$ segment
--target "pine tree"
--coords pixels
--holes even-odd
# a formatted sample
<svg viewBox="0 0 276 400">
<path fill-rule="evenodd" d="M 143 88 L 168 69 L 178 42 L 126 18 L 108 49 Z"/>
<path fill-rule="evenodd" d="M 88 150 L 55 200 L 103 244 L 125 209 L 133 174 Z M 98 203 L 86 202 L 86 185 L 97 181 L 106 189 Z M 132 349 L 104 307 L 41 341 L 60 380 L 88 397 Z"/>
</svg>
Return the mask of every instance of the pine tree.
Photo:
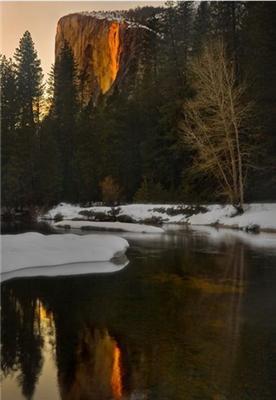
<svg viewBox="0 0 276 400">
<path fill-rule="evenodd" d="M 43 77 L 42 72 L 41 63 L 37 55 L 31 35 L 27 30 L 20 40 L 19 45 L 14 54 L 16 69 L 18 96 L 19 107 L 20 125 L 22 127 L 29 126 L 33 126 L 39 122 L 40 114 L 40 102 L 43 91 L 42 81 Z"/>
<path fill-rule="evenodd" d="M 14 65 L 11 59 L 7 60 L 5 56 L 1 56 L 0 62 L 1 74 L 1 79 L 0 83 L 1 87 L 1 169 L 2 205 L 8 206 L 13 198 L 10 195 L 9 179 L 8 178 L 11 165 L 11 160 L 15 138 L 15 126 L 18 118 L 16 80 Z"/>
<path fill-rule="evenodd" d="M 211 36 L 215 41 L 219 38 L 223 40 L 226 46 L 226 49 L 229 55 L 235 64 L 236 73 L 238 73 L 238 79 L 240 74 L 241 42 L 241 30 L 243 22 L 245 6 L 246 2 L 234 1 L 221 2 L 219 1 L 212 1 L 209 6 L 210 18 L 210 30 Z"/>
<path fill-rule="evenodd" d="M 179 57 L 183 74 L 184 84 L 186 84 L 187 78 L 188 63 L 190 59 L 190 55 L 192 48 L 192 35 L 193 31 L 194 9 L 194 5 L 192 1 L 179 1 L 176 8 L 177 18 L 177 26 L 176 35 L 178 47 Z"/>
<path fill-rule="evenodd" d="M 193 42 L 193 53 L 195 54 L 199 54 L 202 49 L 204 42 L 208 41 L 208 38 L 210 34 L 210 11 L 209 2 L 207 1 L 201 1 L 197 8 L 195 17 L 194 21 Z"/>
<path fill-rule="evenodd" d="M 10 157 L 10 168 L 8 169 L 6 177 L 9 184 L 9 191 L 10 205 L 19 206 L 31 206 L 35 205 L 37 198 L 36 186 L 38 178 L 37 171 L 36 158 L 38 142 L 39 116 L 40 113 L 39 106 L 43 88 L 42 82 L 43 76 L 38 57 L 30 34 L 27 30 L 23 36 L 15 53 L 15 65 L 14 69 L 15 79 L 17 104 L 14 110 L 16 119 L 13 119 L 14 135 L 12 149 Z"/>
<path fill-rule="evenodd" d="M 61 172 L 60 157 L 57 140 L 55 134 L 55 125 L 50 116 L 46 116 L 41 123 L 41 127 L 39 131 L 39 145 L 36 156 L 37 160 L 37 171 L 38 175 L 37 194 L 37 201 L 39 205 L 46 206 L 50 206 L 62 200 L 61 193 L 61 187 L 62 183 L 61 178 Z"/>
<path fill-rule="evenodd" d="M 276 148 L 276 133 L 275 131 L 276 121 L 276 26 L 275 22 L 276 16 L 276 2 L 247 2 L 242 29 L 243 46 L 242 65 L 243 73 L 247 75 L 251 83 L 250 89 L 251 95 L 257 101 L 258 119 L 258 124 L 262 126 L 263 138 L 263 143 L 267 145 L 263 151 L 265 155 L 262 160 L 262 164 L 263 168 L 255 173 L 250 183 L 251 195 L 260 200 L 267 199 L 275 199 L 276 195 L 276 162 L 275 158 Z"/>
<path fill-rule="evenodd" d="M 100 179 L 100 172 L 103 168 L 100 157 L 101 151 L 99 143 L 101 131 L 100 120 L 101 109 L 98 104 L 97 110 L 93 109 L 89 106 L 82 110 L 78 119 L 78 134 L 76 139 L 75 168 L 75 172 L 80 202 L 85 202 L 93 200 L 100 199 L 98 183 Z"/>
<path fill-rule="evenodd" d="M 77 94 L 77 69 L 72 52 L 67 42 L 65 42 L 56 60 L 54 71 L 54 95 L 51 116 L 54 122 L 54 129 L 57 141 L 60 156 L 62 183 L 62 197 L 64 201 L 72 201 L 77 200 L 76 186 L 75 185 L 76 179 L 74 171 L 74 162 L 75 156 L 77 127 L 76 125 L 78 109 Z"/>
</svg>

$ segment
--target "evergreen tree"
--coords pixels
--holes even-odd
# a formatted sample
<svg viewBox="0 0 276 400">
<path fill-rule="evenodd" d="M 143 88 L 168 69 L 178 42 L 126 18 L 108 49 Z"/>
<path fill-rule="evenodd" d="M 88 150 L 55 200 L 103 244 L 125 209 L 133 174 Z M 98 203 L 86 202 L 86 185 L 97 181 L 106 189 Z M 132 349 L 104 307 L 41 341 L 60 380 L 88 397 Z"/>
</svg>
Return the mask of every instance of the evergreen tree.
<svg viewBox="0 0 276 400">
<path fill-rule="evenodd" d="M 259 185 L 267 184 L 263 191 L 265 197 L 273 195 L 271 187 L 275 181 L 275 160 L 276 142 L 275 129 L 276 57 L 275 4 L 260 2 L 202 2 L 196 6 L 190 1 L 170 1 L 164 8 L 144 7 L 126 12 L 125 17 L 150 27 L 134 36 L 129 55 L 123 51 L 119 62 L 126 67 L 120 69 L 115 83 L 109 93 L 98 97 L 97 104 L 82 105 L 87 76 L 78 73 L 72 52 L 67 42 L 63 45 L 50 74 L 47 87 L 46 102 L 43 106 L 44 120 L 41 111 L 41 102 L 43 91 L 41 66 L 30 33 L 25 33 L 15 54 L 15 64 L 3 56 L 1 60 L 2 148 L 2 184 L 3 204 L 13 206 L 31 206 L 35 204 L 52 204 L 60 200 L 88 202 L 101 198 L 101 183 L 108 175 L 120 186 L 120 199 L 131 201 L 136 193 L 151 201 L 161 199 L 198 199 L 198 189 L 200 185 L 201 201 L 213 199 L 215 184 L 210 185 L 206 171 L 193 176 L 189 173 L 194 153 L 187 145 L 183 146 L 179 134 L 179 122 L 187 112 L 182 106 L 198 95 L 196 85 L 192 86 L 193 80 L 192 67 L 194 59 L 201 55 L 208 44 L 223 38 L 227 57 L 234 66 L 237 86 L 245 78 L 252 83 L 250 87 L 250 97 L 256 99 L 259 111 L 258 120 L 254 114 L 244 137 L 246 145 L 251 146 L 254 125 L 263 126 L 263 143 L 269 143 L 269 149 L 262 149 L 266 161 L 265 178 L 251 174 L 251 196 L 257 196 Z M 184 183 L 185 190 L 180 191 Z"/>
<path fill-rule="evenodd" d="M 1 165 L 2 199 L 2 204 L 6 206 L 9 204 L 12 199 L 8 176 L 10 175 L 11 159 L 15 138 L 15 130 L 18 114 L 17 106 L 18 106 L 17 100 L 16 79 L 14 67 L 13 63 L 11 59 L 7 60 L 5 56 L 1 56 L 0 62 L 1 74 L 1 78 L 0 82 L 1 88 Z"/>
<path fill-rule="evenodd" d="M 35 204 L 37 200 L 37 191 L 36 187 L 38 178 L 37 171 L 36 158 L 38 142 L 39 116 L 39 106 L 43 88 L 42 83 L 43 76 L 38 57 L 30 34 L 27 30 L 23 36 L 15 53 L 15 78 L 17 106 L 15 107 L 16 117 L 16 123 L 13 121 L 15 131 L 12 149 L 10 156 L 10 167 L 6 176 L 9 183 L 9 189 L 10 205 L 19 206 L 30 206 Z"/>
<path fill-rule="evenodd" d="M 229 55 L 235 63 L 235 68 L 239 78 L 240 78 L 241 46 L 241 34 L 244 14 L 245 6 L 245 2 L 235 1 L 219 2 L 221 1 L 212 1 L 209 6 L 210 16 L 210 31 L 212 40 L 222 39 L 224 42 Z"/>
<path fill-rule="evenodd" d="M 99 132 L 101 109 L 100 105 L 95 109 L 91 110 L 90 105 L 81 111 L 78 121 L 78 134 L 76 140 L 75 170 L 77 185 L 77 191 L 79 194 L 79 202 L 85 202 L 100 199 L 99 188 L 100 173 L 103 167 L 101 163 L 100 153 L 101 154 Z"/>
<path fill-rule="evenodd" d="M 186 85 L 188 68 L 188 63 L 190 60 L 190 55 L 192 48 L 193 31 L 194 11 L 194 5 L 192 1 L 178 1 L 176 9 L 177 17 L 177 29 L 176 33 L 177 37 L 178 49 L 181 66 L 185 85 Z"/>
<path fill-rule="evenodd" d="M 55 125 L 53 120 L 47 115 L 41 123 L 41 127 L 39 133 L 39 144 L 36 155 L 37 161 L 37 172 L 38 176 L 37 191 L 37 201 L 38 205 L 47 206 L 51 206 L 57 203 L 61 200 L 63 200 L 61 196 L 62 185 L 61 172 L 60 157 L 57 140 L 55 133 Z"/>
<path fill-rule="evenodd" d="M 201 1 L 197 8 L 194 21 L 193 32 L 193 53 L 196 54 L 200 53 L 202 49 L 204 42 L 208 41 L 208 38 L 210 34 L 210 9 L 209 2 L 207 1 Z"/>
<path fill-rule="evenodd" d="M 54 129 L 58 145 L 58 149 L 60 157 L 61 172 L 62 180 L 62 191 L 61 195 L 64 201 L 72 201 L 77 200 L 76 185 L 76 179 L 74 171 L 74 164 L 76 144 L 77 127 L 76 123 L 77 119 L 78 106 L 77 97 L 77 69 L 72 52 L 67 42 L 65 42 L 56 60 L 54 72 L 54 91 L 53 106 L 51 116 L 54 122 Z"/>
<path fill-rule="evenodd" d="M 267 147 L 262 149 L 264 156 L 262 159 L 263 168 L 255 173 L 251 182 L 250 181 L 251 196 L 260 200 L 267 199 L 275 199 L 276 195 L 276 163 L 275 159 L 276 147 L 276 133 L 275 131 L 276 121 L 276 26 L 275 22 L 276 16 L 276 3 L 272 2 L 247 2 L 245 12 L 242 32 L 243 42 L 243 47 L 242 68 L 251 83 L 251 96 L 257 101 L 258 119 L 257 123 L 262 126 L 263 138 L 263 142 Z"/>
<path fill-rule="evenodd" d="M 21 39 L 20 38 L 19 46 L 16 50 L 14 56 L 15 60 L 17 83 L 18 95 L 20 127 L 30 126 L 32 127 L 39 122 L 40 114 L 40 103 L 43 90 L 42 81 L 43 77 L 42 72 L 41 63 L 38 58 L 30 32 L 26 31 Z"/>
</svg>

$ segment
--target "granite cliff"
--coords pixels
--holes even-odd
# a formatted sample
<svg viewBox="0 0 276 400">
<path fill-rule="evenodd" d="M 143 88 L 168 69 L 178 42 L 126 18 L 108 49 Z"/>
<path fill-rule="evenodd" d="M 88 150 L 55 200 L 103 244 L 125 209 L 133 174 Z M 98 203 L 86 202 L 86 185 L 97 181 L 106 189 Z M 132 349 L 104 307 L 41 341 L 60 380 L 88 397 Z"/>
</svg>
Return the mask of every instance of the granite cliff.
<svg viewBox="0 0 276 400">
<path fill-rule="evenodd" d="M 55 46 L 55 56 L 58 57 L 61 49 L 65 41 L 68 43 L 72 50 L 79 72 L 81 83 L 83 104 L 87 104 L 91 99 L 95 104 L 100 94 L 110 93 L 115 86 L 121 86 L 127 78 L 129 71 L 135 69 L 139 63 L 141 56 L 142 43 L 145 35 L 154 34 L 151 30 L 144 26 L 131 22 L 127 21 L 122 18 L 107 14 L 89 13 L 75 13 L 63 17 L 58 21 Z"/>
</svg>

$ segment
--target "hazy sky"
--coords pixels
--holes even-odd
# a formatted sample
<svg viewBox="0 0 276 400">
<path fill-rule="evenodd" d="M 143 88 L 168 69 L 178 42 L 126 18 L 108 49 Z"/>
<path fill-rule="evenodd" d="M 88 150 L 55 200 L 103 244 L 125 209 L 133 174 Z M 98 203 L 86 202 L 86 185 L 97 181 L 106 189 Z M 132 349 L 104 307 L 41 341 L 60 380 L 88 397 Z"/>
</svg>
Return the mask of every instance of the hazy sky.
<svg viewBox="0 0 276 400">
<path fill-rule="evenodd" d="M 36 1 L 30 2 L 18 1 L 14 2 L 8 1 L 0 1 L 1 21 L 1 29 L 0 52 L 8 57 L 12 56 L 16 47 L 18 47 L 19 40 L 27 29 L 30 31 L 40 58 L 42 63 L 44 74 L 48 73 L 54 60 L 54 49 L 56 25 L 60 17 L 69 13 L 80 11 L 127 9 L 145 5 L 164 5 L 164 2 L 158 1 L 73 1 Z"/>
</svg>

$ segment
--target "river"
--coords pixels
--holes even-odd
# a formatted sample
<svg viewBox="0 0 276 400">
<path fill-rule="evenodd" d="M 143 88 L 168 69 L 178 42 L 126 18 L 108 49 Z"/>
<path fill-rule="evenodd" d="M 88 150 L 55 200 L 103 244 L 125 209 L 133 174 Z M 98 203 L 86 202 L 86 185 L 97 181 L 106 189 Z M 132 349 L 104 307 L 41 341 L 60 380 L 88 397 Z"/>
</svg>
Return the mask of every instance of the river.
<svg viewBox="0 0 276 400">
<path fill-rule="evenodd" d="M 230 231 L 217 231 L 213 228 L 191 229 L 171 226 L 164 235 L 125 235 L 131 246 L 127 254 L 129 264 L 117 273 L 54 278 L 25 278 L 9 280 L 2 284 L 2 400 L 32 399 L 37 400 L 270 400 L 276 399 L 276 249 L 271 243 L 271 235 L 254 235 Z M 37 227 L 12 227 L 10 232 L 32 229 L 50 232 L 44 225 Z"/>
</svg>

